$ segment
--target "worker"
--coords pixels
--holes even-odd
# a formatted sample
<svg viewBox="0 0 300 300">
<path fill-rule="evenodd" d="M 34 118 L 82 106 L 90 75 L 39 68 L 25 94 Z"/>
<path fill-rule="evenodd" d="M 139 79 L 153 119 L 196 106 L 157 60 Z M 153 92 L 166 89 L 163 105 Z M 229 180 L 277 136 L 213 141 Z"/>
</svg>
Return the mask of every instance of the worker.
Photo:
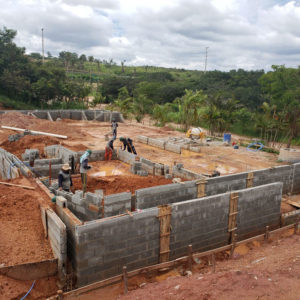
<svg viewBox="0 0 300 300">
<path fill-rule="evenodd" d="M 105 150 L 105 160 L 111 160 L 112 158 L 113 151 L 114 149 L 113 144 L 115 139 L 113 137 L 107 144 Z"/>
<path fill-rule="evenodd" d="M 112 129 L 113 139 L 115 140 L 117 136 L 117 130 L 118 124 L 114 119 L 111 124 Z"/>
<path fill-rule="evenodd" d="M 88 164 L 88 159 L 90 156 L 92 152 L 92 151 L 88 149 L 84 153 L 80 158 L 80 168 L 81 180 L 83 193 L 85 194 L 86 190 L 87 182 L 87 171 L 92 168 Z"/>
<path fill-rule="evenodd" d="M 126 150 L 126 147 L 128 152 L 133 153 L 136 155 L 137 153 L 133 144 L 133 140 L 129 138 L 120 137 L 120 141 L 123 143 L 124 149 L 121 150 Z"/>
<path fill-rule="evenodd" d="M 71 168 L 70 168 L 69 164 L 64 164 L 61 169 L 58 176 L 58 182 L 59 190 L 63 190 L 67 192 L 70 192 L 70 187 L 74 186 L 73 185 L 71 176 L 70 171 Z"/>
</svg>

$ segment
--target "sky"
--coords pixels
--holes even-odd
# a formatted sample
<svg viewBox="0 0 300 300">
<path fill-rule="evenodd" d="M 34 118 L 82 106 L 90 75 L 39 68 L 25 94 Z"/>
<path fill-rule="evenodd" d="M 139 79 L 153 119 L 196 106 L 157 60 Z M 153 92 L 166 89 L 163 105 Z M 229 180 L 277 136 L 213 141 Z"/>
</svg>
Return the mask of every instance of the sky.
<svg viewBox="0 0 300 300">
<path fill-rule="evenodd" d="M 44 28 L 45 53 L 49 52 L 56 57 L 60 51 L 69 51 L 93 56 L 101 60 L 112 59 L 118 63 L 125 60 L 125 65 L 145 65 L 204 70 L 207 48 L 207 70 L 218 70 L 227 71 L 240 68 L 248 70 L 269 70 L 273 64 L 297 68 L 300 64 L 300 0 L 293 1 L 267 0 L 81 0 L 0 0 L 0 28 L 6 27 L 17 31 L 16 44 L 26 48 L 26 53 L 37 52 L 41 53 L 41 28 Z"/>
</svg>

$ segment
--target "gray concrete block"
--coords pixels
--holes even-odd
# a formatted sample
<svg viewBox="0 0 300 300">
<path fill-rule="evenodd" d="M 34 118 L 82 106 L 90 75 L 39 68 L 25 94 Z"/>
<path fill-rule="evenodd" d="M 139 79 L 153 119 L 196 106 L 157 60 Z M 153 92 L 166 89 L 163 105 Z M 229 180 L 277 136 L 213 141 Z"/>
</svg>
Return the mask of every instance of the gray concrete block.
<svg viewBox="0 0 300 300">
<path fill-rule="evenodd" d="M 165 144 L 166 142 L 162 140 L 152 138 L 148 138 L 148 145 L 163 149 L 165 149 Z"/>
<path fill-rule="evenodd" d="M 142 176 L 148 176 L 148 172 L 144 170 L 138 170 L 137 173 L 137 175 Z"/>
<path fill-rule="evenodd" d="M 148 137 L 144 136 L 137 136 L 137 141 L 145 144 L 148 144 Z"/>
<path fill-rule="evenodd" d="M 181 146 L 179 144 L 175 144 L 167 142 L 165 145 L 165 150 L 176 153 L 181 154 Z"/>
</svg>

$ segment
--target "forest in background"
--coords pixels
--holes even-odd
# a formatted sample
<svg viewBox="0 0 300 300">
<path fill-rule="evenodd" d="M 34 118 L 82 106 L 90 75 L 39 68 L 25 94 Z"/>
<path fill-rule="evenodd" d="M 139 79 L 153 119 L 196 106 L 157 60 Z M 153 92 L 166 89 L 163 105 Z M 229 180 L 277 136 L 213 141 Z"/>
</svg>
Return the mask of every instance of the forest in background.
<svg viewBox="0 0 300 300">
<path fill-rule="evenodd" d="M 134 118 L 140 123 L 148 113 L 158 126 L 175 123 L 182 125 L 182 131 L 192 126 L 201 126 L 207 128 L 212 135 L 228 132 L 256 137 L 265 143 L 272 142 L 282 142 L 299 144 L 300 110 L 300 68 L 287 68 L 283 66 L 272 66 L 272 71 L 266 73 L 262 70 L 248 71 L 241 69 L 226 72 L 217 70 L 204 72 L 202 71 L 150 66 L 127 66 L 125 60 L 118 64 L 112 59 L 108 61 L 86 55 L 63 51 L 55 58 L 49 51 L 44 59 L 40 53 L 25 54 L 25 48 L 18 47 L 13 41 L 16 35 L 16 31 L 4 27 L 0 32 L 0 101 L 3 107 L 18 109 L 40 108 L 57 109 L 75 108 L 82 109 L 102 103 L 107 103 L 111 109 L 121 111 L 126 118 Z M 89 96 L 93 99 L 92 103 L 87 102 Z"/>
</svg>

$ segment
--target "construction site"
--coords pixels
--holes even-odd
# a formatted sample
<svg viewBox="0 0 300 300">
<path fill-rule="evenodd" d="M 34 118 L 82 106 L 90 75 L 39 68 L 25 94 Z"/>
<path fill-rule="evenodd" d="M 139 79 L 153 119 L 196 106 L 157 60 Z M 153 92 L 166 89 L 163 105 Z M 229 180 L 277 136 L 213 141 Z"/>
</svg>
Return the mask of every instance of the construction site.
<svg viewBox="0 0 300 300">
<path fill-rule="evenodd" d="M 198 138 L 172 129 L 166 126 L 161 128 L 125 120 L 120 113 L 103 110 L 70 110 L 40 111 L 0 111 L 0 217 L 0 299 L 230 299 L 299 299 L 300 257 L 300 150 L 296 148 L 289 150 L 282 148 L 279 155 L 262 151 L 262 147 L 250 147 L 252 140 L 227 134 L 220 138 L 202 135 Z M 60 189 L 59 173 L 67 163 L 70 167 L 73 188 L 68 191 Z M 81 159 L 90 148 L 86 187 L 82 186 Z M 132 138 L 137 154 L 123 149 L 120 137 Z M 111 159 L 107 159 L 106 148 L 109 140 L 115 140 Z M 112 120 L 118 123 L 116 139 L 112 139 Z"/>
</svg>

